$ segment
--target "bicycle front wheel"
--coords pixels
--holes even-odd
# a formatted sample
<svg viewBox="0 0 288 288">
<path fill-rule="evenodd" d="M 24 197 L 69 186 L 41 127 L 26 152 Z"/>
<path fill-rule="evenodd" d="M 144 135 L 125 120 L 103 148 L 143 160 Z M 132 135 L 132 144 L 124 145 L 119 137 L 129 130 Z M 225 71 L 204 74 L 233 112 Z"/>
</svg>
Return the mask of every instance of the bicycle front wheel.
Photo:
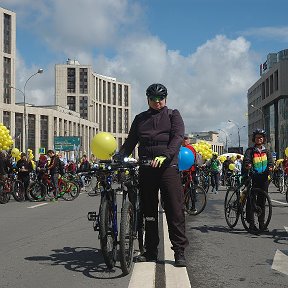
<svg viewBox="0 0 288 288">
<path fill-rule="evenodd" d="M 72 181 L 68 181 L 64 186 L 60 193 L 61 197 L 66 201 L 71 201 L 75 199 L 79 196 L 80 192 L 80 188 L 76 183 Z"/>
<path fill-rule="evenodd" d="M 225 197 L 224 205 L 224 209 L 225 219 L 227 224 L 230 228 L 234 228 L 236 226 L 239 219 L 240 214 L 240 210 L 239 197 L 236 189 L 232 187 L 229 187 L 227 191 Z"/>
<path fill-rule="evenodd" d="M 25 200 L 25 191 L 24 186 L 22 182 L 18 180 L 17 180 L 13 183 L 12 190 L 12 194 L 14 198 L 17 202 L 21 202 Z"/>
<path fill-rule="evenodd" d="M 133 260 L 134 244 L 134 237 L 133 233 L 134 221 L 134 211 L 133 206 L 130 201 L 126 201 L 123 206 L 122 209 L 121 213 L 120 236 L 120 249 L 119 253 L 121 268 L 124 275 L 126 275 L 130 273 L 132 265 Z"/>
<path fill-rule="evenodd" d="M 262 232 L 266 230 L 270 222 L 272 215 L 272 205 L 271 200 L 267 192 L 259 188 L 253 188 L 249 196 L 246 201 L 246 205 L 243 208 L 241 212 L 241 220 L 244 227 L 246 231 L 250 233 L 255 234 Z"/>
<path fill-rule="evenodd" d="M 205 191 L 201 186 L 195 185 L 194 187 L 190 186 L 185 193 L 184 197 L 185 205 L 184 207 L 186 212 L 190 215 L 195 215 L 193 216 L 200 214 L 204 209 L 206 205 L 207 201 L 207 197 Z"/>
<path fill-rule="evenodd" d="M 47 187 L 43 184 L 37 181 L 35 182 L 31 182 L 28 187 L 26 192 L 27 198 L 30 200 L 28 201 L 35 202 L 44 201 L 47 194 Z"/>
<path fill-rule="evenodd" d="M 99 228 L 100 244 L 103 257 L 108 269 L 112 269 L 115 266 L 117 249 L 117 243 L 115 235 L 113 229 L 113 208 L 110 201 L 104 197 L 103 197 L 101 201 L 101 203 L 99 215 L 100 219 L 99 220 Z"/>
</svg>

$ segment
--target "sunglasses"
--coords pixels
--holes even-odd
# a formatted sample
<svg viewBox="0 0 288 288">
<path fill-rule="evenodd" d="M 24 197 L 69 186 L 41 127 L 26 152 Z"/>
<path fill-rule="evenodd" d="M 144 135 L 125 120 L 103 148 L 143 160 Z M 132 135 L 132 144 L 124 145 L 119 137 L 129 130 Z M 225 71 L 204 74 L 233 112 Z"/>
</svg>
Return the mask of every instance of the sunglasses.
<svg viewBox="0 0 288 288">
<path fill-rule="evenodd" d="M 158 102 L 162 101 L 167 97 L 161 96 L 157 96 L 153 97 L 154 96 L 150 97 L 149 96 L 149 100 L 156 102 Z"/>
</svg>

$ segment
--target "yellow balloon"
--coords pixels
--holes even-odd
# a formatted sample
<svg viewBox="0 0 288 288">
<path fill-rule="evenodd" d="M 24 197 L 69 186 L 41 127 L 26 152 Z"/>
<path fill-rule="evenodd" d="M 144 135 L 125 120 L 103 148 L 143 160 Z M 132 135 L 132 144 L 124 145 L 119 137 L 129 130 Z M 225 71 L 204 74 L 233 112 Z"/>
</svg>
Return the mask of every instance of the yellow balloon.
<svg viewBox="0 0 288 288">
<path fill-rule="evenodd" d="M 285 154 L 288 158 L 288 147 L 287 146 L 285 150 Z"/>
<path fill-rule="evenodd" d="M 20 153 L 19 149 L 18 148 L 14 148 L 11 150 L 11 154 L 13 157 L 17 157 Z"/>
<path fill-rule="evenodd" d="M 229 163 L 229 170 L 234 171 L 235 167 L 235 164 L 231 163 L 230 165 Z"/>
<path fill-rule="evenodd" d="M 103 160 L 109 160 L 115 153 L 117 145 L 116 140 L 113 136 L 113 135 L 107 132 L 101 132 L 97 134 L 96 134 L 92 140 L 91 143 L 91 148 L 92 152 L 98 159 Z"/>
</svg>

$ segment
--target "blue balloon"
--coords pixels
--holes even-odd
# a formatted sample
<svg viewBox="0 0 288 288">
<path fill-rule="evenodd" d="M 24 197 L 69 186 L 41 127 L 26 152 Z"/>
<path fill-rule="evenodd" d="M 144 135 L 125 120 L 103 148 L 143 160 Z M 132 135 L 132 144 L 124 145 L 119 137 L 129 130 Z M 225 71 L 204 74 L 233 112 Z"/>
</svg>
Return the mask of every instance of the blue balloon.
<svg viewBox="0 0 288 288">
<path fill-rule="evenodd" d="M 189 148 L 181 146 L 178 156 L 178 163 L 179 171 L 187 170 L 191 168 L 191 167 L 195 162 L 195 157 L 193 153 Z"/>
</svg>

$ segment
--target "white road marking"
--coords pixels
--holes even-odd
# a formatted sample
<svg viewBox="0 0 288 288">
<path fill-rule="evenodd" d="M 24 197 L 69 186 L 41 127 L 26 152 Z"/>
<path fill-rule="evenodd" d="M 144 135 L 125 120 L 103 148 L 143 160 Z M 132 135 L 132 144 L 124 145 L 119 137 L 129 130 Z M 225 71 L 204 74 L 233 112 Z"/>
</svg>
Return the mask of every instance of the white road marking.
<svg viewBox="0 0 288 288">
<path fill-rule="evenodd" d="M 26 208 L 31 209 L 35 208 L 49 204 L 47 203 L 40 203 L 42 204 L 39 204 L 32 206 Z"/>
<path fill-rule="evenodd" d="M 288 275 L 288 256 L 279 250 L 277 248 L 277 250 L 274 257 L 272 265 L 272 269 L 282 273 Z"/>
<path fill-rule="evenodd" d="M 287 202 L 283 202 L 271 199 L 271 201 L 276 203 L 284 205 L 288 205 L 288 203 Z"/>
<path fill-rule="evenodd" d="M 134 264 L 134 267 L 132 275 L 129 284 L 128 288 L 140 288 L 138 287 L 145 288 L 154 288 L 155 286 L 156 263 L 157 262 L 139 262 Z"/>
<path fill-rule="evenodd" d="M 171 243 L 169 239 L 167 223 L 165 214 L 163 214 L 163 219 L 164 241 L 164 252 L 165 266 L 166 288 L 191 288 L 191 286 L 187 271 L 185 267 L 175 267 L 174 264 L 174 253 L 172 249 L 169 247 L 171 247 Z"/>
</svg>

